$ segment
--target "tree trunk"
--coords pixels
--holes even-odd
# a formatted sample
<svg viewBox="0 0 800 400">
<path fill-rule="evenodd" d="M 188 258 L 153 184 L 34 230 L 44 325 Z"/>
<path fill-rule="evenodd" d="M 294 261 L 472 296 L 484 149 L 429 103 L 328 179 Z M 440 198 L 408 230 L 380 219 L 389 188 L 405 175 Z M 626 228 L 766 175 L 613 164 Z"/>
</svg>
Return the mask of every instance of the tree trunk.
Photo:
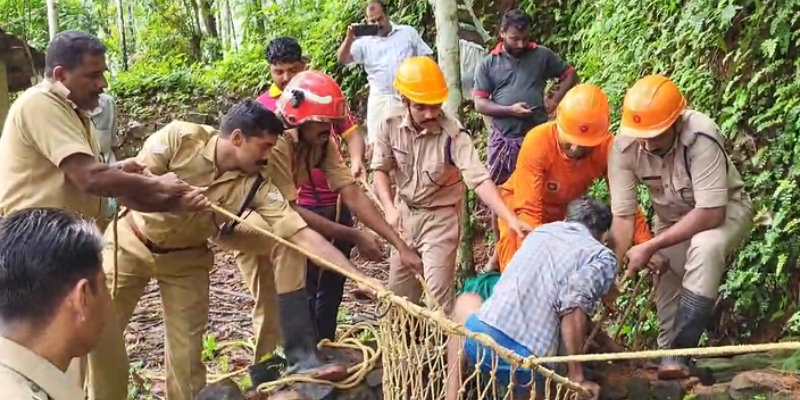
<svg viewBox="0 0 800 400">
<path fill-rule="evenodd" d="M 460 67 L 458 5 L 456 0 L 430 0 L 434 10 L 434 17 L 436 29 L 436 45 L 438 56 L 438 63 L 443 72 L 449 91 L 449 96 L 443 107 L 445 111 L 458 118 L 462 101 Z M 470 192 L 466 191 L 460 220 L 461 228 L 461 237 L 459 249 L 459 257 L 462 274 L 474 271 L 474 264 L 472 247 L 473 227 L 471 211 L 472 207 Z"/>
<path fill-rule="evenodd" d="M 117 15 L 117 24 L 120 40 L 120 45 L 121 47 L 120 52 L 122 60 L 122 67 L 123 71 L 128 71 L 129 67 L 128 62 L 128 49 L 126 29 L 125 18 L 124 20 L 125 12 L 124 6 L 122 0 L 116 0 Z"/>
<path fill-rule="evenodd" d="M 458 116 L 460 107 L 462 102 L 458 32 L 459 28 L 458 15 L 458 8 L 456 0 L 432 0 L 436 30 L 436 44 L 438 55 L 438 63 L 444 74 L 450 93 L 448 100 L 444 104 L 444 110 L 453 115 Z"/>
<path fill-rule="evenodd" d="M 59 31 L 58 16 L 58 12 L 57 7 L 56 0 L 47 0 L 46 4 L 47 8 L 48 27 L 50 40 L 52 40 Z"/>
</svg>

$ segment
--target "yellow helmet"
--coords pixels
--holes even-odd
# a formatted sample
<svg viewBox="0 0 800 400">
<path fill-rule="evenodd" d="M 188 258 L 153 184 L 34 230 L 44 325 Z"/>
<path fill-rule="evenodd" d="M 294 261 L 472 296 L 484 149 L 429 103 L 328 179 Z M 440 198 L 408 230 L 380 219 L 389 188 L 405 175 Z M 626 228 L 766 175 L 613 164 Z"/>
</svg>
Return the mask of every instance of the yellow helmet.
<svg viewBox="0 0 800 400">
<path fill-rule="evenodd" d="M 402 62 L 397 71 L 394 81 L 394 87 L 399 93 L 413 102 L 416 103 L 432 105 L 445 103 L 449 95 L 449 90 L 446 84 L 443 73 L 437 64 L 431 58 L 422 56 L 409 58 Z"/>
</svg>

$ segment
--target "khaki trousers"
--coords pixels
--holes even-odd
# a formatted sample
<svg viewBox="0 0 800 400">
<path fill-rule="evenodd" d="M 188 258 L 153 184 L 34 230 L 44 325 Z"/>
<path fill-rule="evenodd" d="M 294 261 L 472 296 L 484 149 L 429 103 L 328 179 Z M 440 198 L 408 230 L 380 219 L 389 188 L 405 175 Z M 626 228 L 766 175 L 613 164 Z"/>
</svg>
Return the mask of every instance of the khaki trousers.
<svg viewBox="0 0 800 400">
<path fill-rule="evenodd" d="M 100 400 L 126 400 L 129 364 L 126 352 L 123 332 L 133 314 L 135 307 L 151 279 L 156 279 L 161 296 L 165 322 L 166 397 L 171 400 L 190 400 L 206 385 L 206 368 L 202 361 L 203 337 L 208 319 L 209 305 L 209 272 L 213 263 L 213 253 L 206 247 L 161 254 L 152 254 L 134 234 L 126 219 L 118 222 L 118 238 L 116 292 L 114 294 L 114 244 L 112 230 L 107 230 L 105 238 L 108 244 L 103 253 L 104 265 L 108 285 L 113 297 L 113 309 L 116 314 L 116 321 L 108 324 L 97 347 L 89 354 L 89 398 Z"/>
<path fill-rule="evenodd" d="M 232 234 L 214 239 L 214 243 L 233 251 L 236 262 L 251 293 L 256 300 L 252 312 L 255 347 L 253 363 L 257 363 L 261 358 L 275 350 L 281 338 L 280 334 L 278 314 L 277 294 L 288 293 L 304 289 L 306 277 L 306 257 L 300 253 L 276 242 L 240 224 Z M 258 214 L 250 213 L 244 220 L 269 231 L 269 225 Z"/>
<path fill-rule="evenodd" d="M 401 221 L 403 239 L 420 254 L 424 268 L 424 279 L 431 291 L 435 301 L 449 316 L 455 299 L 455 292 L 454 288 L 457 251 L 459 242 L 460 229 L 459 218 L 461 205 L 430 209 L 411 209 L 401 201 L 398 207 Z M 392 248 L 390 258 L 390 271 L 388 289 L 402 297 L 406 297 L 413 302 L 419 302 L 423 289 L 414 274 L 401 266 L 397 250 Z"/>
<path fill-rule="evenodd" d="M 753 211 L 750 202 L 730 201 L 726 208 L 726 218 L 723 224 L 716 228 L 698 233 L 691 239 L 660 251 L 670 261 L 670 269 L 660 277 L 656 292 L 656 302 L 659 325 L 658 344 L 659 348 L 668 348 L 676 333 L 674 322 L 679 303 L 680 293 L 684 288 L 698 295 L 716 299 L 726 268 L 726 257 L 732 254 L 748 236 L 752 226 Z M 658 232 L 666 230 L 669 226 L 659 227 Z"/>
</svg>

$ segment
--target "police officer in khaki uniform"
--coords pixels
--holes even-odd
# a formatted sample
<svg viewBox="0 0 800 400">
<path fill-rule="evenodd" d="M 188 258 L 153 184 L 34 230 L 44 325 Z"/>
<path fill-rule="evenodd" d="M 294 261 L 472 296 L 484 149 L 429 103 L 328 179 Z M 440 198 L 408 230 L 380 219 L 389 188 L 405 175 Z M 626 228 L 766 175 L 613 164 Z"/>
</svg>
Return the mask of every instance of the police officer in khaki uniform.
<svg viewBox="0 0 800 400">
<path fill-rule="evenodd" d="M 95 225 L 71 212 L 52 208 L 28 208 L 7 214 L 0 222 L 0 303 L 0 398 L 12 400 L 83 400 L 85 395 L 80 385 L 65 374 L 71 359 L 85 356 L 96 344 L 104 326 L 106 310 L 111 306 L 101 263 L 102 237 Z"/>
<path fill-rule="evenodd" d="M 471 139 L 457 120 L 442 112 L 441 108 L 449 93 L 443 74 L 437 64 L 430 57 L 414 57 L 404 61 L 399 67 L 393 85 L 401 95 L 404 106 L 393 111 L 390 116 L 379 124 L 371 165 L 375 173 L 375 186 L 386 213 L 387 221 L 401 231 L 406 241 L 422 255 L 425 279 L 437 303 L 448 313 L 454 300 L 453 288 L 456 257 L 460 231 L 459 214 L 465 191 L 464 183 L 475 192 L 495 213 L 508 222 L 510 230 L 523 237 L 523 230 L 529 231 L 505 205 L 472 143 Z M 394 251 L 390 264 L 389 289 L 416 302 L 421 298 L 421 287 L 411 271 L 401 268 Z M 390 172 L 394 173 L 398 192 L 396 203 L 391 192 L 389 177 Z"/>
<path fill-rule="evenodd" d="M 644 268 L 653 257 L 663 256 L 669 263 L 651 263 L 661 276 L 656 290 L 659 325 L 658 345 L 662 349 L 692 348 L 697 346 L 713 308 L 726 267 L 725 258 L 732 254 L 748 235 L 752 225 L 752 205 L 739 172 L 727 156 L 719 127 L 706 115 L 686 108 L 686 100 L 674 83 L 664 76 L 652 75 L 641 79 L 628 91 L 624 99 L 620 134 L 616 139 L 609 157 L 609 179 L 612 210 L 615 216 L 611 232 L 618 258 L 626 262 L 629 276 Z M 631 248 L 634 228 L 634 215 L 637 205 L 637 182 L 648 187 L 655 213 L 655 238 Z M 681 379 L 694 372 L 689 357 L 672 357 L 663 359 L 659 371 L 659 379 Z"/>
<path fill-rule="evenodd" d="M 179 209 L 190 204 L 192 200 L 182 195 L 192 188 L 171 173 L 154 179 L 140 174 L 143 167 L 132 159 L 110 165 L 104 164 L 96 134 L 93 130 L 89 115 L 97 112 L 100 96 L 107 84 L 104 74 L 106 70 L 105 47 L 96 37 L 80 31 L 65 31 L 55 36 L 46 50 L 45 80 L 21 94 L 11 107 L 0 137 L 0 158 L 4 164 L 0 171 L 0 216 L 28 207 L 54 207 L 73 211 L 96 222 L 102 228 L 108 221 L 106 197 L 116 197 L 119 203 L 144 211 L 162 211 Z M 79 382 L 83 379 L 76 363 L 70 372 Z"/>
<path fill-rule="evenodd" d="M 212 213 L 151 213 L 129 212 L 119 222 L 116 244 L 112 229 L 108 229 L 105 238 L 109 243 L 104 252 L 104 265 L 110 285 L 114 285 L 114 251 L 116 247 L 117 272 L 114 302 L 119 320 L 119 328 L 125 328 L 149 280 L 156 279 L 159 285 L 165 317 L 167 386 L 167 399 L 192 399 L 205 385 L 206 372 L 201 357 L 203 346 L 202 337 L 208 320 L 209 294 L 209 272 L 213 264 L 213 254 L 206 242 L 211 237 L 224 237 L 226 245 L 250 252 L 280 258 L 290 249 L 267 238 L 250 233 Z M 191 184 L 202 188 L 210 201 L 240 215 L 248 207 L 266 229 L 355 273 L 360 274 L 339 251 L 307 225 L 285 200 L 276 186 L 258 174 L 283 130 L 283 124 L 273 113 L 251 99 L 232 107 L 223 119 L 219 131 L 211 127 L 178 121 L 173 122 L 149 137 L 138 157 L 155 176 L 172 171 Z M 293 296 L 292 309 L 281 309 L 280 318 L 282 327 L 294 329 L 285 335 L 284 349 L 290 368 L 296 373 L 314 374 L 323 379 L 335 379 L 345 372 L 341 366 L 324 364 L 316 358 L 315 336 L 304 293 L 305 264 L 277 263 L 274 283 L 280 296 Z M 116 391 L 127 387 L 127 374 L 112 382 L 92 380 L 92 390 L 97 398 L 124 400 L 124 394 Z M 113 346 L 125 346 L 120 330 L 115 343 L 102 343 L 90 356 L 90 375 L 97 368 L 109 368 L 111 363 L 125 363 L 125 359 L 113 359 L 103 355 Z"/>
<path fill-rule="evenodd" d="M 104 75 L 106 70 L 105 47 L 97 38 L 79 31 L 65 31 L 54 37 L 47 50 L 44 81 L 26 91 L 11 107 L 0 140 L 0 159 L 4 160 L 0 172 L 0 215 L 6 215 L 16 210 L 31 207 L 56 207 L 73 211 L 102 223 L 106 208 L 104 197 L 116 197 L 125 205 L 147 211 L 161 211 L 178 209 L 180 197 L 175 196 L 192 189 L 172 174 L 157 178 L 141 176 L 141 166 L 133 161 L 126 161 L 109 166 L 103 163 L 97 137 L 93 131 L 89 115 L 99 108 L 99 96 L 107 85 Z"/>
<path fill-rule="evenodd" d="M 357 229 L 338 224 L 295 204 L 298 187 L 309 181 L 309 175 L 314 168 L 318 168 L 324 172 L 332 191 L 339 192 L 343 204 L 354 213 L 362 223 L 384 238 L 398 250 L 400 262 L 409 269 L 421 271 L 422 265 L 419 257 L 384 220 L 375 206 L 359 187 L 337 151 L 334 141 L 330 140 L 333 124 L 345 120 L 346 100 L 338 84 L 330 77 L 318 71 L 303 71 L 295 76 L 286 87 L 277 102 L 276 113 L 289 129 L 279 139 L 264 173 L 278 188 L 283 196 L 312 228 L 328 238 L 355 242 L 363 254 L 366 247 L 370 252 L 371 258 L 383 256 L 375 238 Z M 275 304 L 272 272 L 274 264 L 276 269 L 306 265 L 306 257 L 296 252 L 287 251 L 280 257 L 259 255 L 259 253 L 236 251 L 235 255 L 237 263 L 251 292 L 256 299 L 253 315 L 256 347 L 254 357 L 256 362 L 274 350 L 280 334 L 270 319 L 275 317 L 277 308 L 292 307 L 290 301 L 283 305 Z M 217 244 L 229 248 L 233 247 L 224 239 Z M 367 240 L 361 239 L 364 235 L 368 235 Z"/>
</svg>

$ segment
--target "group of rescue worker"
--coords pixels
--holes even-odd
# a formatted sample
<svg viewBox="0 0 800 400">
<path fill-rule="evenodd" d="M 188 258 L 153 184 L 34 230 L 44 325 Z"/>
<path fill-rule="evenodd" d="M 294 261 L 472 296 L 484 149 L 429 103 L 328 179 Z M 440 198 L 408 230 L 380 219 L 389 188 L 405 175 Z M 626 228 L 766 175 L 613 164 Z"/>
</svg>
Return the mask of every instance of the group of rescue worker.
<svg viewBox="0 0 800 400">
<path fill-rule="evenodd" d="M 42 387 L 52 399 L 85 380 L 90 399 L 121 400 L 127 398 L 129 366 L 123 333 L 149 280 L 158 282 L 165 319 L 166 394 L 168 399 L 192 399 L 207 383 L 201 354 L 209 310 L 209 272 L 214 262 L 208 241 L 232 252 L 254 299 L 255 364 L 282 345 L 288 373 L 307 374 L 326 381 L 342 380 L 348 372 L 340 363 L 324 360 L 317 350 L 318 340 L 335 338 L 336 318 L 345 278 L 308 263 L 305 256 L 248 227 L 260 227 L 381 287 L 382 283 L 361 273 L 348 259 L 354 245 L 369 260 L 383 257 L 378 238 L 353 227 L 352 215 L 391 245 L 388 289 L 417 303 L 423 292 L 415 275 L 422 275 L 433 295 L 432 302 L 460 322 L 485 323 L 489 334 L 536 357 L 538 348 L 558 349 L 566 342 L 566 354 L 581 353 L 572 343 L 587 336 L 584 322 L 572 326 L 574 308 L 583 319 L 590 317 L 590 307 L 610 291 L 617 262 L 631 276 L 647 267 L 660 276 L 656 297 L 659 325 L 658 348 L 696 348 L 710 316 L 725 272 L 725 260 L 750 233 L 753 208 L 738 171 L 725 152 L 723 133 L 710 117 L 689 108 L 677 85 L 664 75 L 649 75 L 634 83 L 624 97 L 619 135 L 610 134 L 610 104 L 601 87 L 578 83 L 574 70 L 552 52 L 527 40 L 525 22 L 515 23 L 513 14 L 501 32 L 503 41 L 485 63 L 508 63 L 504 57 L 531 57 L 551 67 L 548 77 L 561 78 L 560 92 L 546 101 L 556 112 L 555 121 L 542 120 L 522 135 L 518 146 L 505 146 L 500 152 L 515 160 L 499 187 L 479 156 L 471 137 L 456 117 L 441 110 L 450 93 L 440 67 L 428 56 L 406 58 L 397 69 L 392 83 L 402 101 L 380 117 L 370 151 L 375 193 L 384 216 L 363 189 L 365 141 L 347 112 L 347 101 L 339 85 L 327 74 L 309 69 L 295 40 L 281 37 L 267 56 L 275 84 L 256 100 L 243 100 L 229 109 L 217 127 L 175 120 L 152 134 L 136 157 L 108 165 L 102 162 L 91 119 L 106 84 L 105 46 L 97 38 L 79 31 L 60 32 L 47 47 L 45 80 L 25 92 L 12 106 L 0 140 L 0 216 L 8 217 L 32 208 L 59 208 L 90 218 L 105 235 L 102 264 L 113 306 L 103 309 L 103 328 L 87 357 L 73 362 L 65 376 L 27 374 L 19 361 L 0 355 L 0 382 L 20 398 L 33 398 Z M 501 304 L 523 311 L 528 306 L 509 287 L 519 291 L 522 273 L 539 267 L 522 250 L 537 253 L 559 246 L 542 246 L 546 237 L 596 249 L 569 259 L 570 268 L 597 265 L 596 255 L 603 255 L 602 273 L 571 281 L 568 274 L 552 281 L 556 288 L 586 294 L 568 310 L 546 302 L 541 311 L 562 322 L 554 343 L 531 343 L 536 322 L 519 316 L 524 326 L 506 330 L 491 319 Z M 466 185 L 499 217 L 496 256 L 500 271 L 483 273 L 466 285 L 461 297 L 479 294 L 480 301 L 460 308 L 454 288 L 456 255 Z M 481 108 L 503 117 L 501 107 L 523 107 L 515 96 L 492 96 L 491 64 L 475 78 Z M 663 359 L 658 377 L 677 380 L 693 373 L 690 358 Z M 596 179 L 607 179 L 611 207 L 582 199 Z M 637 184 L 648 188 L 655 216 L 653 235 L 638 203 Z M 331 386 L 305 384 L 300 390 L 315 400 L 330 394 Z M 208 210 L 212 203 L 240 216 L 248 223 L 243 225 Z M 570 376 L 596 396 L 597 387 L 570 365 Z M 106 198 L 115 198 L 122 209 L 106 213 Z M 341 140 L 346 141 L 352 166 L 345 164 Z"/>
</svg>

